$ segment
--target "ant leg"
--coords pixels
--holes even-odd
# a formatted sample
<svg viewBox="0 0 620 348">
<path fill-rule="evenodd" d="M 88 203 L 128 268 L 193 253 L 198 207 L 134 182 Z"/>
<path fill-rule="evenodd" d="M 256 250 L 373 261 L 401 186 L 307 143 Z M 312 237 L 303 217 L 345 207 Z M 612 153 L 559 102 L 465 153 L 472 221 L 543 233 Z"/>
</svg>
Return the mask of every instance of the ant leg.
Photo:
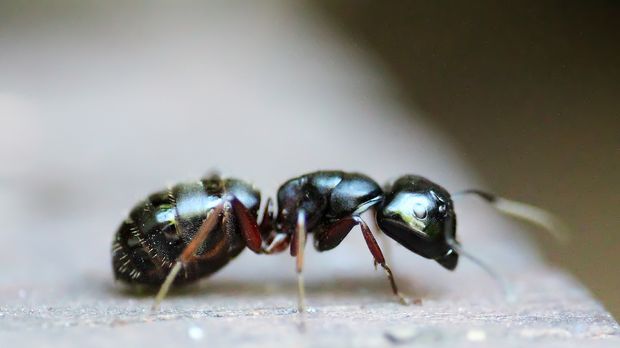
<svg viewBox="0 0 620 348">
<path fill-rule="evenodd" d="M 184 264 L 180 261 L 177 261 L 172 268 L 160 288 L 151 307 L 151 311 L 156 311 L 167 294 L 174 280 Z"/>
<path fill-rule="evenodd" d="M 273 206 L 272 199 L 268 198 L 263 212 L 261 221 L 259 225 L 259 229 L 264 242 L 267 242 L 263 247 L 262 253 L 271 254 L 282 252 L 288 247 L 291 242 L 291 235 L 276 232 L 273 225 L 273 212 L 272 210 Z"/>
<path fill-rule="evenodd" d="M 273 226 L 273 209 L 272 211 L 273 206 L 272 199 L 269 197 L 266 202 L 263 212 L 261 220 L 259 224 L 259 229 L 263 239 L 271 243 L 271 242 L 275 236 L 273 235 L 275 234 Z"/>
<path fill-rule="evenodd" d="M 456 253 L 465 257 L 469 259 L 481 268 L 488 274 L 500 285 L 502 289 L 507 302 L 514 302 L 516 298 L 515 292 L 513 286 L 489 265 L 462 247 L 462 246 L 457 240 L 452 237 L 446 237 L 446 242 Z"/>
<path fill-rule="evenodd" d="M 389 241 L 389 237 L 382 231 L 379 228 L 379 232 L 376 232 L 377 235 L 381 242 L 382 243 L 380 243 L 383 248 L 383 253 L 386 260 L 387 261 L 391 261 L 387 263 L 391 263 L 392 257 L 392 247 Z"/>
<path fill-rule="evenodd" d="M 380 244 L 383 249 L 383 253 L 385 257 L 386 261 L 392 261 L 392 246 L 390 243 L 390 239 L 377 225 L 375 220 L 374 224 L 371 226 L 375 227 L 375 236 L 380 240 Z M 372 207 L 372 213 L 376 216 L 377 211 L 377 207 Z M 353 216 L 360 216 L 354 213 Z"/>
<path fill-rule="evenodd" d="M 195 253 L 204 242 L 210 233 L 217 225 L 223 213 L 224 207 L 224 202 L 216 206 L 209 214 L 200 227 L 193 239 L 185 248 L 165 279 L 156 296 L 153 304 L 151 308 L 153 310 L 157 310 L 161 302 L 165 297 L 179 272 L 183 266 L 193 258 Z"/>
<path fill-rule="evenodd" d="M 239 224 L 240 229 L 246 241 L 246 244 L 248 248 L 256 253 L 261 253 L 262 249 L 262 237 L 258 226 L 256 220 L 244 205 L 235 197 L 231 197 L 229 200 Z"/>
<path fill-rule="evenodd" d="M 260 253 L 270 254 L 283 251 L 290 243 L 290 236 L 286 234 L 276 233 L 273 231 L 272 220 L 272 200 L 268 197 L 262 216 L 262 220 L 259 225 L 256 220 L 239 200 L 233 197 L 231 200 L 236 216 L 239 221 L 242 232 L 246 240 L 248 246 L 253 252 Z M 264 245 L 263 241 L 268 241 L 270 245 Z"/>
<path fill-rule="evenodd" d="M 285 250 L 287 246 L 291 245 L 291 236 L 287 234 L 283 233 L 276 233 L 271 242 L 265 249 L 264 247 L 263 253 L 268 254 L 272 254 L 281 252 Z"/>
<path fill-rule="evenodd" d="M 272 224 L 271 220 L 272 216 L 270 209 L 272 205 L 271 198 L 268 198 L 263 214 L 262 220 L 260 224 L 257 224 L 256 219 L 253 218 L 245 206 L 236 198 L 231 199 L 236 216 L 239 220 L 241 229 L 243 234 L 246 239 L 246 243 L 251 250 L 257 253 L 269 253 L 282 251 L 288 245 L 287 241 L 277 234 L 273 233 L 273 236 L 270 236 L 272 229 Z M 271 240 L 271 244 L 266 248 L 263 244 L 263 240 L 267 238 Z"/>
<path fill-rule="evenodd" d="M 360 217 L 356 216 L 352 218 L 360 225 L 364 238 L 369 249 L 375 260 L 375 265 L 378 264 L 384 269 L 389 280 L 392 288 L 393 294 L 398 297 L 400 304 L 407 305 L 411 302 L 403 294 L 399 292 L 393 273 L 390 268 L 387 264 L 384 257 L 382 252 L 371 231 L 365 222 L 360 218 Z"/>
<path fill-rule="evenodd" d="M 307 232 L 305 225 L 305 213 L 301 210 L 298 215 L 296 230 L 291 245 L 291 255 L 296 257 L 296 268 L 298 284 L 298 312 L 302 315 L 305 311 L 305 288 L 303 274 L 304 254 L 304 250 Z"/>
<path fill-rule="evenodd" d="M 355 225 L 359 224 L 368 248 L 373 256 L 375 265 L 380 265 L 385 271 L 388 277 L 394 295 L 398 297 L 400 303 L 405 304 L 409 304 L 409 300 L 399 291 L 393 274 L 386 262 L 382 252 L 372 233 L 366 223 L 358 216 L 354 216 L 341 219 L 337 221 L 327 228 L 315 236 L 315 247 L 320 251 L 324 251 L 332 249 L 341 243 Z"/>
<path fill-rule="evenodd" d="M 496 209 L 505 214 L 534 224 L 543 228 L 559 241 L 564 242 L 568 241 L 569 229 L 564 222 L 550 212 L 532 205 L 500 197 L 490 193 L 475 189 L 470 189 L 452 194 L 453 198 L 458 198 L 459 196 L 471 194 L 478 196 L 495 207 Z"/>
</svg>

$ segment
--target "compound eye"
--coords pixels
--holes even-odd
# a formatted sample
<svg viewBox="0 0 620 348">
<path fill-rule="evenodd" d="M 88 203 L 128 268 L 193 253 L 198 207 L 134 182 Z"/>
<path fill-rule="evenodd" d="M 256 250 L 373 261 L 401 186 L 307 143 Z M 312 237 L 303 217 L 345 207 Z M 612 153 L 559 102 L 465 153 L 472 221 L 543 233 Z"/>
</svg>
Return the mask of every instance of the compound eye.
<svg viewBox="0 0 620 348">
<path fill-rule="evenodd" d="M 442 204 L 442 206 L 441 204 L 438 208 L 439 213 L 443 214 L 444 216 L 446 212 L 446 206 Z"/>
<path fill-rule="evenodd" d="M 427 206 L 421 202 L 416 202 L 418 203 L 414 204 L 413 209 L 414 215 L 419 219 L 425 219 L 427 216 L 428 215 L 427 210 Z"/>
</svg>

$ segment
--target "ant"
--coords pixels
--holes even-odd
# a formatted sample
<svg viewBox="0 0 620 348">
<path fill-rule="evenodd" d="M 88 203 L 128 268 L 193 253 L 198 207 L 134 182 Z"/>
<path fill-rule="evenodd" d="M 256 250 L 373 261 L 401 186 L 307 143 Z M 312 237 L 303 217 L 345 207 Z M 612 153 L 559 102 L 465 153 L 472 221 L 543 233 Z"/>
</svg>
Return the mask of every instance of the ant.
<svg viewBox="0 0 620 348">
<path fill-rule="evenodd" d="M 277 193 L 277 212 L 272 212 L 272 200 L 268 198 L 259 223 L 258 212 L 261 201 L 260 192 L 253 186 L 241 180 L 213 175 L 196 182 L 181 183 L 151 195 L 136 205 L 117 231 L 112 246 L 112 263 L 116 279 L 135 285 L 160 286 L 152 308 L 156 310 L 172 285 L 183 285 L 211 275 L 223 267 L 246 247 L 258 254 L 274 254 L 289 248 L 291 256 L 295 257 L 298 282 L 298 312 L 305 312 L 305 301 L 303 273 L 304 249 L 308 232 L 314 234 L 314 247 L 319 251 L 326 251 L 337 247 L 354 227 L 358 224 L 376 266 L 380 265 L 385 271 L 393 293 L 403 305 L 410 302 L 399 292 L 395 278 L 371 230 L 361 216 L 366 210 L 374 209 L 377 224 L 383 233 L 416 254 L 435 261 L 448 270 L 455 270 L 460 255 L 466 257 L 481 267 L 501 284 L 507 297 L 511 299 L 511 287 L 491 267 L 467 251 L 456 239 L 456 216 L 452 198 L 468 194 L 475 195 L 494 205 L 500 211 L 525 219 L 554 231 L 560 231 L 561 223 L 544 210 L 522 203 L 512 201 L 478 190 L 467 190 L 452 195 L 441 186 L 421 176 L 405 175 L 383 189 L 372 179 L 362 174 L 339 171 L 318 171 L 292 178 L 280 186 Z"/>
</svg>

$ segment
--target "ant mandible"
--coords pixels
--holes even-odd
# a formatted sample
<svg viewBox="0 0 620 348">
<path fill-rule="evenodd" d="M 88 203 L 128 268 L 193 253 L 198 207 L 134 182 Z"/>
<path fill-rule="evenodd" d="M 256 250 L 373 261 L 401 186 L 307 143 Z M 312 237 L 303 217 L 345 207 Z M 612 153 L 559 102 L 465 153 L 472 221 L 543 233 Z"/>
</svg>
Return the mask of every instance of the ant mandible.
<svg viewBox="0 0 620 348">
<path fill-rule="evenodd" d="M 160 286 L 152 308 L 157 309 L 172 285 L 183 285 L 210 275 L 222 268 L 246 247 L 258 254 L 270 254 L 280 252 L 290 246 L 290 254 L 296 258 L 296 269 L 298 277 L 298 311 L 305 312 L 303 270 L 305 241 L 308 233 L 314 234 L 314 247 L 321 252 L 337 247 L 352 229 L 358 224 L 375 264 L 385 269 L 393 294 L 404 304 L 409 302 L 399 291 L 393 274 L 372 232 L 360 215 L 370 209 L 374 209 L 377 224 L 383 233 L 416 254 L 436 261 L 447 270 L 455 270 L 459 256 L 467 257 L 480 266 L 501 284 L 507 297 L 512 297 L 511 287 L 492 268 L 463 248 L 456 238 L 456 218 L 452 196 L 468 194 L 477 195 L 503 212 L 534 222 L 552 231 L 559 231 L 562 226 L 554 216 L 536 207 L 504 199 L 479 190 L 466 190 L 451 196 L 443 187 L 421 176 L 411 175 L 402 176 L 384 190 L 372 179 L 362 174 L 339 171 L 317 171 L 288 180 L 277 190 L 277 213 L 271 212 L 271 200 L 268 199 L 259 223 L 258 212 L 261 200 L 260 193 L 255 187 L 240 180 L 213 175 L 196 182 L 182 183 L 151 195 L 136 205 L 117 231 L 112 246 L 112 263 L 116 279 L 135 285 Z"/>
</svg>

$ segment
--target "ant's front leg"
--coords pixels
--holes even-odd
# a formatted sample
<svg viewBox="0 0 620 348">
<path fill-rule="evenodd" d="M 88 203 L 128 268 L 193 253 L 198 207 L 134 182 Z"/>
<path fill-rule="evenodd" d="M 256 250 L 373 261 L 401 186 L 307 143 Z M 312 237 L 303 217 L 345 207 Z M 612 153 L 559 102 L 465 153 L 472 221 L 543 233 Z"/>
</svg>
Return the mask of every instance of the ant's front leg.
<svg viewBox="0 0 620 348">
<path fill-rule="evenodd" d="M 358 216 L 351 216 L 339 220 L 329 226 L 321 232 L 315 235 L 315 246 L 317 250 L 322 251 L 330 250 L 340 244 L 352 229 L 356 225 L 360 225 L 366 244 L 374 259 L 375 266 L 378 264 L 384 269 L 389 280 L 394 295 L 398 297 L 400 303 L 406 305 L 410 304 L 410 300 L 399 291 L 392 271 L 387 264 L 384 256 L 379 245 L 376 241 L 368 225 Z M 415 301 L 416 304 L 420 301 Z"/>
</svg>

